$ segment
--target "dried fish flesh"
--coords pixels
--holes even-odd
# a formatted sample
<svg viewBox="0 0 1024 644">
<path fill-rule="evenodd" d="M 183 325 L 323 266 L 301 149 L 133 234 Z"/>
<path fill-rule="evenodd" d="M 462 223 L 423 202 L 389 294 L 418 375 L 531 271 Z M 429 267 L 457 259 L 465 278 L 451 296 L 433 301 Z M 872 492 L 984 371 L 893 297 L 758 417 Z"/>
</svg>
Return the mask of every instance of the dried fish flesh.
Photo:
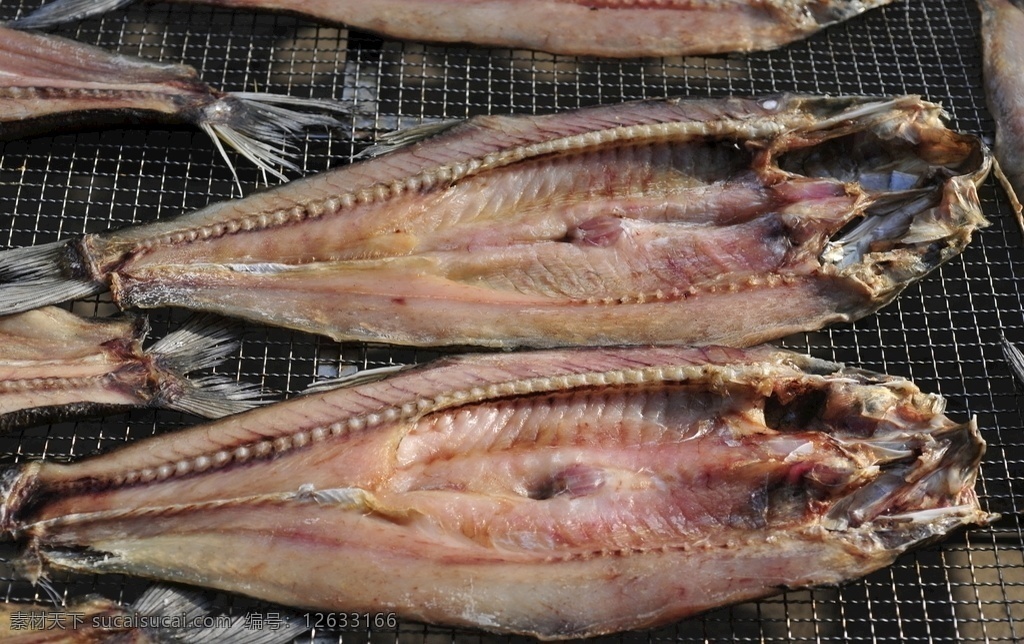
<svg viewBox="0 0 1024 644">
<path fill-rule="evenodd" d="M 1024 3 L 1020 0 L 977 0 L 982 18 L 983 60 L 987 102 L 996 124 L 995 153 L 1002 171 L 1006 176 L 1012 189 L 1011 198 L 1014 202 L 1019 225 L 1024 232 L 1024 221 L 1017 195 L 1024 195 Z"/>
<path fill-rule="evenodd" d="M 0 640 L 9 644 L 196 644 L 271 644 L 290 642 L 307 630 L 300 619 L 279 612 L 272 621 L 270 615 L 255 611 L 234 618 L 213 614 L 211 603 L 195 592 L 158 584 L 151 587 L 128 606 L 97 595 L 82 597 L 62 605 L 53 606 L 21 603 L 0 603 Z M 253 624 L 270 624 L 274 627 L 253 628 Z"/>
<path fill-rule="evenodd" d="M 985 225 L 975 187 L 989 172 L 990 156 L 980 140 L 945 128 L 939 107 L 914 97 L 883 99 L 783 95 L 759 99 L 662 100 L 592 108 L 550 116 L 476 118 L 395 151 L 241 200 L 216 204 L 187 216 L 72 241 L 0 252 L 0 311 L 14 312 L 109 289 L 121 307 L 182 306 L 335 337 L 418 345 L 548 346 L 658 343 L 747 345 L 868 315 L 893 299 L 903 288 L 964 249 L 976 227 Z"/>
<path fill-rule="evenodd" d="M 553 638 L 579 637 L 654 626 L 721 605 L 772 594 L 781 589 L 842 582 L 889 564 L 904 550 L 963 526 L 994 519 L 980 509 L 973 487 L 984 447 L 974 422 L 956 423 L 944 415 L 942 398 L 920 392 L 912 383 L 766 347 L 744 350 L 711 348 L 582 349 L 457 357 L 358 386 L 311 394 L 181 432 L 166 434 L 78 464 L 32 463 L 4 472 L 0 529 L 28 545 L 19 569 L 31 579 L 52 568 L 141 575 L 244 593 L 287 605 L 335 611 L 390 611 L 411 619 Z"/>
<path fill-rule="evenodd" d="M 234 172 L 222 141 L 264 170 L 282 179 L 287 179 L 277 166 L 297 171 L 286 145 L 302 130 L 313 127 L 336 127 L 339 121 L 323 114 L 301 112 L 287 107 L 338 110 L 340 106 L 330 101 L 248 92 L 223 93 L 200 81 L 196 70 L 188 66 L 157 63 L 123 55 L 56 36 L 23 32 L 0 25 L 0 140 L 75 126 L 135 122 L 140 118 L 155 121 L 195 124 L 209 136 Z"/>
<path fill-rule="evenodd" d="M 256 407 L 259 390 L 215 375 L 191 380 L 184 374 L 214 366 L 238 346 L 226 322 L 200 316 L 143 351 L 141 344 L 148 328 L 145 318 L 85 319 L 53 306 L 0 319 L 0 430 L 82 414 L 144 406 L 169 408 L 209 417 L 218 417 Z"/>
<path fill-rule="evenodd" d="M 811 35 L 830 25 L 848 19 L 893 0 L 793 0 L 761 2 L 746 0 L 715 0 L 700 2 L 677 0 L 451 0 L 436 2 L 412 0 L 194 0 L 203 3 L 235 8 L 280 10 L 335 22 L 397 38 L 437 42 L 461 43 L 540 50 L 553 53 L 618 57 L 693 55 L 773 49 Z M 102 13 L 131 3 L 135 0 L 55 0 L 17 23 L 28 28 L 39 28 Z"/>
</svg>

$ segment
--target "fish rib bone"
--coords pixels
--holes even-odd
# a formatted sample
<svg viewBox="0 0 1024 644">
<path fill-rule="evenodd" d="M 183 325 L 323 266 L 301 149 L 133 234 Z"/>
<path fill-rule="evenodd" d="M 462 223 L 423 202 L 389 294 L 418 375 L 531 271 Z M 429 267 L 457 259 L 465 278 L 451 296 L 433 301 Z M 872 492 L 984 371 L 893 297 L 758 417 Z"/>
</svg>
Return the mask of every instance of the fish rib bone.
<svg viewBox="0 0 1024 644">
<path fill-rule="evenodd" d="M 713 374 L 712 382 L 719 385 L 729 380 L 731 369 L 715 367 L 655 366 L 590 373 L 581 373 L 549 377 L 539 377 L 501 382 L 482 387 L 475 386 L 438 395 L 432 398 L 422 398 L 397 406 L 393 405 L 361 415 L 350 416 L 347 420 L 269 439 L 260 440 L 158 466 L 128 471 L 119 478 L 110 481 L 110 486 L 160 481 L 234 463 L 242 463 L 255 459 L 264 458 L 323 442 L 329 437 L 363 430 L 385 423 L 405 422 L 431 413 L 498 397 L 562 391 L 579 387 L 681 381 L 698 377 L 707 379 Z"/>
<path fill-rule="evenodd" d="M 361 189 L 316 200 L 284 210 L 248 215 L 216 224 L 187 229 L 152 238 L 137 240 L 133 251 L 139 254 L 156 247 L 217 238 L 240 232 L 253 232 L 336 214 L 354 207 L 384 202 L 403 194 L 448 185 L 466 178 L 528 159 L 556 153 L 580 151 L 622 141 L 649 142 L 670 138 L 677 140 L 693 137 L 705 137 L 710 133 L 720 136 L 732 134 L 756 132 L 763 136 L 774 136 L 801 123 L 780 123 L 775 119 L 726 119 L 716 121 L 692 121 L 640 124 L 607 128 L 509 148 L 426 170 L 418 174 L 390 183 L 377 183 Z M 793 121 L 805 121 L 805 117 L 798 115 Z"/>
</svg>

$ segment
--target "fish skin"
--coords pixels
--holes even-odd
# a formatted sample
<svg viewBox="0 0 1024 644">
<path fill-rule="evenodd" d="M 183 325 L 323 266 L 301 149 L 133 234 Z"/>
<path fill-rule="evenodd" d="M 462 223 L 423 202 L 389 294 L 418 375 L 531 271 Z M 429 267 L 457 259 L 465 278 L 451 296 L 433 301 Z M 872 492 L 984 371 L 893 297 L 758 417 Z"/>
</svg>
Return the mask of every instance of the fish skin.
<svg viewBox="0 0 1024 644">
<path fill-rule="evenodd" d="M 839 583 L 887 565 L 908 548 L 940 538 L 953 528 L 995 520 L 981 509 L 973 488 L 984 446 L 973 420 L 960 424 L 943 415 L 944 401 L 904 381 L 765 346 L 754 348 L 601 348 L 454 357 L 363 385 L 312 394 L 178 433 L 160 435 L 76 464 L 32 463 L 3 472 L 0 529 L 27 545 L 21 571 L 33 579 L 51 568 L 139 575 L 206 586 L 309 609 L 340 611 L 393 611 L 404 618 L 556 639 L 655 627 L 712 608 L 799 587 Z"/>
<path fill-rule="evenodd" d="M 161 407 L 187 411 L 201 416 L 216 417 L 249 409 L 260 403 L 254 399 L 259 389 L 213 378 L 191 380 L 184 374 L 219 363 L 238 343 L 232 342 L 224 321 L 193 320 L 145 351 L 141 345 L 150 327 L 145 317 L 133 316 L 116 319 L 88 319 L 55 307 L 48 307 L 0 318 L 0 431 L 81 415 L 116 412 L 132 407 Z"/>
<path fill-rule="evenodd" d="M 1017 197 L 1024 194 L 1024 5 L 1008 0 L 977 0 L 982 20 L 983 66 L 987 104 L 996 124 L 995 155 L 1015 194 L 1013 198 L 1019 225 L 1024 232 L 1024 223 Z"/>
<path fill-rule="evenodd" d="M 198 0 L 203 3 L 239 9 L 263 9 L 281 11 L 348 25 L 398 39 L 532 49 L 560 54 L 620 57 L 698 55 L 773 49 L 808 36 L 828 26 L 887 3 L 892 0 L 774 0 L 759 3 L 734 0 L 643 0 L 626 2 L 622 0 L 448 0 L 425 2 L 418 0 L 301 0 Z M 131 0 L 67 0 L 49 3 L 17 23 L 26 27 L 37 28 L 94 15 L 128 4 Z"/>
<path fill-rule="evenodd" d="M 746 346 L 870 314 L 893 299 L 906 286 L 964 249 L 976 227 L 985 225 L 975 187 L 987 174 L 991 160 L 981 141 L 942 126 L 940 107 L 913 97 L 882 99 L 783 95 L 756 99 L 679 99 L 604 106 L 546 116 L 485 116 L 470 120 L 415 144 L 241 200 L 223 202 L 181 217 L 48 246 L 0 252 L 0 310 L 11 312 L 109 289 L 121 307 L 183 306 L 349 340 L 415 345 L 481 345 L 493 347 L 711 343 Z M 873 154 L 888 156 L 875 168 Z M 843 231 L 867 215 L 854 232 Z M 734 313 L 755 310 L 757 319 Z"/>
<path fill-rule="evenodd" d="M 58 130 L 147 122 L 195 125 L 209 135 L 233 171 L 230 159 L 224 153 L 222 142 L 238 150 L 241 154 L 275 176 L 286 179 L 277 166 L 298 170 L 283 145 L 306 127 L 338 127 L 339 122 L 329 116 L 286 109 L 282 105 L 337 112 L 341 106 L 332 102 L 268 94 L 223 92 L 203 82 L 195 69 L 187 65 L 159 63 L 119 54 L 57 36 L 21 31 L 0 25 L 0 140 L 9 140 Z"/>
</svg>

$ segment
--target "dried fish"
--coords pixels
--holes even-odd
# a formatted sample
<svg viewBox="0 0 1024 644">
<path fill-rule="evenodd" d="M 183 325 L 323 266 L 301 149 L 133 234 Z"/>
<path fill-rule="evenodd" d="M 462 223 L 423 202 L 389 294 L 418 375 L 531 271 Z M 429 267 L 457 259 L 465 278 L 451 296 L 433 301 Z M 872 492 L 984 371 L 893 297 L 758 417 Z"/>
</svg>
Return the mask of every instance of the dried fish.
<svg viewBox="0 0 1024 644">
<path fill-rule="evenodd" d="M 762 2 L 750 0 L 715 0 L 699 2 L 688 0 L 449 0 L 442 2 L 410 0 L 190 0 L 232 8 L 279 10 L 344 24 L 397 38 L 436 42 L 461 43 L 540 50 L 553 53 L 618 57 L 692 55 L 773 49 L 808 36 L 832 24 L 843 21 L 893 0 L 793 0 Z M 54 0 L 16 23 L 27 28 L 38 28 L 99 14 L 130 4 L 135 0 Z"/>
<path fill-rule="evenodd" d="M 220 376 L 189 379 L 184 374 L 215 366 L 238 346 L 226 321 L 199 316 L 143 351 L 141 344 L 149 328 L 145 318 L 85 319 L 53 306 L 0 319 L 0 430 L 88 413 L 108 412 L 133 407 L 164 407 L 208 417 L 218 417 L 246 410 L 259 404 L 260 388 L 241 384 Z"/>
<path fill-rule="evenodd" d="M 21 603 L 0 603 L 0 640 L 9 644 L 169 644 L 283 644 L 292 640 L 307 630 L 302 621 L 294 616 L 277 614 L 276 619 L 267 621 L 268 614 L 255 611 L 234 618 L 214 614 L 210 602 L 195 592 L 159 584 L 151 587 L 129 606 L 97 595 L 81 597 L 62 605 L 53 606 Z M 274 627 L 254 628 L 253 624 L 270 624 Z"/>
<path fill-rule="evenodd" d="M 216 204 L 186 216 L 72 241 L 0 252 L 0 311 L 10 313 L 109 289 L 121 307 L 182 306 L 335 337 L 415 345 L 547 346 L 656 343 L 748 345 L 872 313 L 931 270 L 963 250 L 977 226 L 985 225 L 975 187 L 988 173 L 991 158 L 980 140 L 945 128 L 940 107 L 913 97 L 882 99 L 782 95 L 758 99 L 662 100 L 592 108 L 549 116 L 486 116 L 471 120 L 401 149 L 237 201 Z"/>
<path fill-rule="evenodd" d="M 234 167 L 222 144 L 227 144 L 263 170 L 283 180 L 288 179 L 277 166 L 298 171 L 288 149 L 289 141 L 309 127 L 337 127 L 341 123 L 326 114 L 300 112 L 290 107 L 339 112 L 340 105 L 331 101 L 252 92 L 223 93 L 200 81 L 196 70 L 188 66 L 157 63 L 119 54 L 60 37 L 19 31 L 0 25 L 0 139 L 10 139 L 61 128 L 144 121 L 194 124 L 208 134 L 234 174 Z"/>
<path fill-rule="evenodd" d="M 996 124 L 995 154 L 1010 186 L 1008 192 L 1013 202 L 1020 228 L 1024 233 L 1024 217 L 1017 196 L 1024 195 L 1024 4 L 1019 0 L 977 0 L 982 18 L 983 61 L 987 102 Z"/>
<path fill-rule="evenodd" d="M 177 433 L 162 435 L 78 464 L 30 463 L 3 473 L 0 529 L 28 546 L 19 570 L 33 579 L 51 568 L 140 575 L 239 592 L 287 605 L 335 611 L 392 611 L 405 618 L 552 638 L 580 637 L 659 625 L 721 605 L 777 593 L 782 589 L 843 582 L 889 564 L 906 549 L 939 538 L 959 526 L 988 523 L 973 489 L 984 446 L 973 420 L 959 424 L 944 415 L 942 397 L 921 393 L 912 383 L 768 347 L 744 350 L 711 348 L 586 349 L 462 356 L 364 384 L 301 397 Z"/>
</svg>

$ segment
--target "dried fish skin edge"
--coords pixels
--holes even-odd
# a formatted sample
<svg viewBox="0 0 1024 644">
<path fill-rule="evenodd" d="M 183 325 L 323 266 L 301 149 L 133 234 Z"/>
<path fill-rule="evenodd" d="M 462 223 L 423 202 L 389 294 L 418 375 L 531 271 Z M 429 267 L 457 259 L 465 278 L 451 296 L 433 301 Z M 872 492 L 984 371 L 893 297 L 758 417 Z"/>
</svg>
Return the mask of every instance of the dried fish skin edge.
<svg viewBox="0 0 1024 644">
<path fill-rule="evenodd" d="M 790 0 L 765 3 L 736 1 L 730 2 L 579 0 L 454 0 L 427 3 L 414 0 L 377 0 L 373 3 L 344 0 L 200 0 L 207 4 L 239 8 L 278 10 L 363 29 L 390 37 L 431 42 L 461 43 L 540 50 L 552 53 L 614 57 L 693 55 L 774 49 L 879 6 L 887 5 L 892 0 Z M 39 28 L 96 15 L 130 4 L 135 0 L 53 0 L 15 23 L 24 28 Z"/>
<path fill-rule="evenodd" d="M 990 523 L 973 489 L 984 446 L 973 420 L 960 424 L 944 416 L 942 397 L 921 393 L 912 383 L 766 347 L 745 350 L 710 347 L 555 351 L 453 358 L 377 381 L 315 394 L 153 440 L 70 466 L 34 463 L 3 472 L 0 529 L 28 545 L 23 571 L 33 577 L 51 567 L 92 572 L 122 572 L 240 592 L 288 605 L 327 610 L 389 610 L 412 619 L 560 639 L 651 627 L 719 606 L 802 586 L 840 583 L 889 564 L 906 549 L 937 539 L 959 526 Z M 621 430 L 601 421 L 626 408 L 647 410 L 645 421 L 677 413 L 672 431 L 649 424 Z M 569 419 L 599 403 L 605 411 L 586 426 L 555 422 L 559 405 L 577 406 L 560 417 Z M 547 415 L 548 430 L 519 431 L 516 416 L 529 419 Z M 687 499 L 717 491 L 703 502 L 719 516 L 705 518 Z M 700 405 L 721 424 L 683 421 Z M 656 403 L 663 396 L 695 404 L 681 409 Z M 672 487 L 691 474 L 704 485 Z M 563 601 L 571 587 L 580 601 Z M 616 396 L 638 402 L 617 407 Z M 489 426 L 482 419 L 507 419 Z"/>
<path fill-rule="evenodd" d="M 498 347 L 700 343 L 744 346 L 868 315 L 890 301 L 901 289 L 964 249 L 974 229 L 986 225 L 974 187 L 988 174 L 992 159 L 980 140 L 945 128 L 940 107 L 911 96 L 893 98 L 780 96 L 773 97 L 645 101 L 538 117 L 482 116 L 398 150 L 242 200 L 216 204 L 177 219 L 46 246 L 0 252 L 0 310 L 12 311 L 108 286 L 122 307 L 183 306 L 349 340 L 378 341 L 416 346 L 475 345 Z M 655 184 L 680 193 L 612 199 L 573 187 L 582 178 L 601 177 L 605 167 L 618 167 L 608 187 L 636 187 L 632 173 L 660 173 Z M 895 157 L 892 168 L 853 165 L 854 178 L 835 160 L 858 135 Z M 663 162 L 666 150 L 688 162 L 707 154 L 713 179 L 673 175 Z M 569 207 L 550 207 L 546 193 L 523 208 L 512 208 L 520 179 L 551 188 Z M 643 159 L 630 165 L 602 165 L 606 154 Z M 744 316 L 722 314 L 735 308 L 762 311 L 753 325 Z M 723 221 L 710 225 L 699 219 L 709 212 Z M 823 158 L 833 174 L 817 175 Z M 729 268 L 710 276 L 707 266 Z"/>
</svg>

